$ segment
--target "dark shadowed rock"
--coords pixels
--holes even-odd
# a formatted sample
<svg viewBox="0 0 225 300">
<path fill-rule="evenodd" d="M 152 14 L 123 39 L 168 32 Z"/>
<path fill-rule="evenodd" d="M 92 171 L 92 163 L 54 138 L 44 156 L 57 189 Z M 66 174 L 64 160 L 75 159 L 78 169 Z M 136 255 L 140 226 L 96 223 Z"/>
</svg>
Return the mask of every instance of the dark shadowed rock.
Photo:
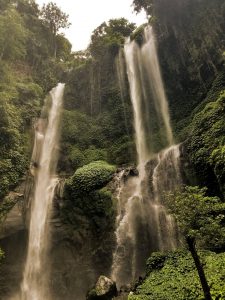
<svg viewBox="0 0 225 300">
<path fill-rule="evenodd" d="M 127 168 L 126 167 L 124 174 L 124 176 L 123 176 L 125 180 L 129 178 L 131 176 L 138 176 L 139 174 L 138 169 L 136 167 L 132 166 L 131 166 Z"/>
<path fill-rule="evenodd" d="M 86 299 L 89 300 L 110 300 L 118 294 L 116 286 L 116 283 L 114 282 L 110 279 L 104 276 L 100 276 L 94 288 L 91 289 L 88 293 Z"/>
</svg>

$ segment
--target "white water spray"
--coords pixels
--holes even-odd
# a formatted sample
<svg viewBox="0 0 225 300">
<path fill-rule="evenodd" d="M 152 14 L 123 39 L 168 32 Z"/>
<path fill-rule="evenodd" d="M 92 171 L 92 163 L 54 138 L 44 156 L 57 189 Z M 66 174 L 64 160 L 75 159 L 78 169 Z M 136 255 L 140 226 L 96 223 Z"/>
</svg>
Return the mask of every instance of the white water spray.
<svg viewBox="0 0 225 300">
<path fill-rule="evenodd" d="M 59 124 L 64 88 L 64 84 L 57 84 L 59 85 L 50 92 L 51 104 L 48 115 L 48 120 L 41 118 L 36 125 L 35 137 L 36 135 L 31 170 L 35 177 L 35 189 L 34 196 L 31 207 L 28 250 L 24 273 L 23 281 L 21 285 L 21 300 L 49 300 L 50 296 L 48 288 L 48 274 L 49 270 L 47 266 L 47 254 L 49 246 L 49 221 L 54 194 L 58 179 L 56 175 L 57 157 L 57 151 L 59 136 Z M 46 114 L 46 105 L 43 110 Z"/>
<path fill-rule="evenodd" d="M 143 68 L 146 69 L 148 82 L 151 87 L 152 94 L 152 98 L 154 102 L 155 108 L 159 118 L 162 118 L 163 124 L 165 128 L 165 135 L 167 139 L 168 145 L 172 146 L 174 142 L 172 130 L 170 122 L 170 116 L 169 112 L 167 99 L 160 70 L 160 67 L 157 53 L 155 37 L 151 26 L 147 26 L 144 32 L 145 42 L 141 50 L 142 64 Z"/>
<path fill-rule="evenodd" d="M 157 53 L 154 35 L 151 27 L 147 26 L 144 33 L 144 44 L 140 47 L 133 41 L 127 41 L 124 48 L 128 77 L 130 88 L 130 94 L 133 108 L 135 136 L 139 176 L 131 178 L 125 183 L 120 191 L 120 197 L 119 201 L 120 207 L 119 224 L 117 218 L 116 241 L 117 245 L 113 257 L 112 271 L 111 276 L 116 281 L 119 286 L 130 282 L 136 278 L 144 272 L 146 259 L 152 251 L 172 249 L 176 246 L 176 231 L 175 224 L 172 217 L 168 215 L 165 208 L 162 203 L 163 193 L 173 190 L 180 184 L 181 180 L 179 168 L 179 145 L 173 147 L 173 137 L 167 100 L 163 85 Z M 158 122 L 158 126 L 162 135 L 161 139 L 166 139 L 166 149 L 161 152 L 156 156 L 153 150 L 152 144 L 154 140 L 152 129 L 149 124 L 153 117 Z M 152 111 L 156 111 L 157 117 L 156 119 Z"/>
</svg>

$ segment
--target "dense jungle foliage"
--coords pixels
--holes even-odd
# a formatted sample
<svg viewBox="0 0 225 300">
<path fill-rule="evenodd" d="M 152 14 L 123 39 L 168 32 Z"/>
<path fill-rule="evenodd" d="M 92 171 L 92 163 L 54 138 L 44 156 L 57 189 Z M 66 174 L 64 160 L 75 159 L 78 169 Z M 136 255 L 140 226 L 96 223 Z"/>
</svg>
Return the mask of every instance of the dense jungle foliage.
<svg viewBox="0 0 225 300">
<path fill-rule="evenodd" d="M 163 300 L 167 299 L 170 300 L 175 299 L 179 300 L 188 299 L 204 299 L 197 273 L 195 269 L 191 255 L 184 251 L 176 251 L 168 254 L 157 253 L 153 253 L 151 257 L 148 260 L 146 270 L 147 276 L 145 280 L 138 286 L 133 294 L 129 296 L 129 300 L 151 300 L 156 299 Z M 200 253 L 201 260 L 204 262 L 204 266 L 211 289 L 213 299 L 224 299 L 225 294 L 224 285 L 224 262 L 225 260 L 224 253 L 218 254 L 205 251 Z"/>
<path fill-rule="evenodd" d="M 65 92 L 65 110 L 63 116 L 62 152 L 63 154 L 60 165 L 61 171 L 68 170 L 71 165 L 76 168 L 80 167 L 89 162 L 103 159 L 111 163 L 119 165 L 135 162 L 135 147 L 132 134 L 132 109 L 130 105 L 128 92 L 123 102 L 121 99 L 121 94 L 118 82 L 116 67 L 116 58 L 119 52 L 120 47 L 135 28 L 134 24 L 130 23 L 123 18 L 115 20 L 111 20 L 107 23 L 103 23 L 93 32 L 89 48 L 83 52 L 75 53 L 74 66 L 67 78 L 68 81 Z"/>
<path fill-rule="evenodd" d="M 20 0 L 0 0 L 0 7 L 0 112 L 0 196 L 1 198 L 9 192 L 15 186 L 25 173 L 29 162 L 32 144 L 31 128 L 34 120 L 39 114 L 45 95 L 59 80 L 71 55 L 71 45 L 65 37 L 52 30 L 41 10 L 34 1 Z M 55 42 L 57 51 L 55 54 Z"/>
<path fill-rule="evenodd" d="M 61 127 L 62 132 L 58 170 L 60 176 L 65 177 L 64 204 L 59 210 L 59 218 L 67 230 L 66 240 L 75 245 L 79 237 L 79 252 L 83 251 L 82 244 L 85 239 L 89 241 L 93 260 L 103 274 L 112 263 L 112 256 L 106 256 L 113 248 L 115 224 L 115 199 L 110 182 L 118 167 L 136 165 L 136 152 L 134 140 L 133 118 L 127 77 L 125 73 L 123 87 L 119 85 L 118 62 L 120 50 L 129 36 L 137 41 L 140 46 L 143 42 L 143 32 L 145 25 L 138 28 L 124 18 L 111 20 L 103 23 L 93 31 L 89 47 L 84 51 L 72 53 L 70 43 L 58 30 L 69 26 L 68 16 L 57 10 L 61 20 L 57 24 L 52 13 L 53 3 L 40 8 L 33 0 L 0 0 L 0 198 L 2 199 L 22 181 L 27 172 L 32 149 L 32 128 L 35 119 L 39 116 L 45 95 L 61 80 L 66 81 Z M 172 123 L 176 141 L 182 144 L 182 168 L 188 168 L 187 184 L 191 185 L 198 184 L 201 188 L 188 188 L 183 193 L 170 195 L 175 202 L 168 206 L 177 219 L 182 233 L 196 237 L 197 249 L 201 249 L 200 256 L 210 286 L 213 299 L 225 299 L 224 280 L 224 247 L 225 156 L 225 69 L 224 65 L 225 51 L 225 4 L 223 0 L 133 0 L 133 6 L 137 13 L 144 8 L 155 31 L 162 74 L 168 99 Z M 196 270 L 187 246 L 183 240 L 181 250 L 166 254 L 158 253 L 152 254 L 147 263 L 146 277 L 134 287 L 130 300 L 171 299 L 204 299 Z M 0 206 L 0 218 L 13 205 L 7 201 Z M 156 129 L 154 137 L 157 145 L 158 138 Z M 190 207 L 196 208 L 188 214 Z"/>
</svg>

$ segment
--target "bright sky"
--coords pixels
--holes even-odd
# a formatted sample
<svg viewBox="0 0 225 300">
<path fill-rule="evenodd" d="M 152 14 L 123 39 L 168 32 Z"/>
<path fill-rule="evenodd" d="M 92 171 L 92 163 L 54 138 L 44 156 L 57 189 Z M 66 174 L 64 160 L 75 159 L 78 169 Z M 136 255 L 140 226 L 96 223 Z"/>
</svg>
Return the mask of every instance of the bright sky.
<svg viewBox="0 0 225 300">
<path fill-rule="evenodd" d="M 103 22 L 113 18 L 119 18 L 123 17 L 136 24 L 140 25 L 146 22 L 145 16 L 144 12 L 137 15 L 133 13 L 133 9 L 131 5 L 133 1 L 131 0 L 52 0 L 52 2 L 56 3 L 58 7 L 60 7 L 63 12 L 67 13 L 70 17 L 69 19 L 72 24 L 68 30 L 67 28 L 64 32 L 66 36 L 72 44 L 75 51 L 80 50 L 86 49 L 90 41 L 90 37 L 93 30 L 99 26 Z M 41 7 L 45 3 L 51 2 L 49 0 L 35 0 Z"/>
</svg>

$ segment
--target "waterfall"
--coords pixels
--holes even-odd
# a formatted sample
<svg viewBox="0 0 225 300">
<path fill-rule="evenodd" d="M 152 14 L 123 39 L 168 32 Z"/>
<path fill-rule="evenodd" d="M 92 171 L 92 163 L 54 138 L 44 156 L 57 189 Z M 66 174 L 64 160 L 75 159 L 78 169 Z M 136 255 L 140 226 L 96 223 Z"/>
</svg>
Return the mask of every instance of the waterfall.
<svg viewBox="0 0 225 300">
<path fill-rule="evenodd" d="M 145 42 L 141 50 L 142 64 L 143 68 L 147 71 L 147 76 L 146 76 L 151 87 L 152 94 L 152 98 L 154 102 L 155 108 L 159 118 L 161 118 L 163 123 L 165 132 L 165 136 L 169 145 L 171 145 L 174 143 L 172 130 L 170 122 L 170 118 L 167 99 L 166 96 L 162 79 L 160 69 L 155 40 L 152 27 L 146 27 L 144 32 Z"/>
<path fill-rule="evenodd" d="M 180 169 L 180 156 L 179 145 L 173 145 L 159 153 L 157 159 L 157 163 L 154 169 L 153 168 L 152 178 L 153 200 L 150 204 L 151 209 L 154 211 L 157 227 L 157 242 L 159 250 L 176 249 L 176 226 L 174 220 L 171 215 L 168 215 L 164 206 L 162 205 L 163 201 L 164 193 L 175 190 L 178 186 L 182 184 Z"/>
<path fill-rule="evenodd" d="M 163 204 L 163 199 L 164 193 L 175 189 L 181 184 L 180 165 L 179 156 L 180 158 L 179 145 L 173 145 L 174 143 L 167 100 L 162 80 L 153 31 L 151 27 L 147 26 L 144 32 L 144 43 L 140 48 L 135 41 L 128 40 L 124 47 L 124 52 L 134 117 L 135 140 L 137 153 L 137 160 L 138 164 L 137 168 L 139 175 L 128 179 L 121 186 L 117 197 L 119 206 L 115 233 L 117 245 L 113 257 L 112 271 L 111 276 L 116 281 L 119 286 L 129 283 L 144 273 L 146 260 L 153 251 L 174 249 L 177 245 L 177 234 L 176 225 L 173 219 L 167 212 Z M 156 128 L 163 149 L 156 154 L 154 143 L 155 141 L 155 133 L 152 126 Z"/>
<path fill-rule="evenodd" d="M 126 106 L 125 101 L 127 97 L 127 93 L 126 74 L 126 70 L 124 62 L 124 53 L 122 48 L 121 48 L 117 57 L 116 58 L 116 65 L 117 77 L 119 85 L 121 98 L 123 107 L 123 111 L 125 126 L 127 134 L 129 135 L 128 123 L 126 111 Z"/>
<path fill-rule="evenodd" d="M 50 93 L 50 100 L 46 97 L 45 105 L 42 112 L 42 116 L 37 122 L 35 128 L 35 140 L 31 165 L 31 172 L 35 178 L 35 190 L 31 205 L 29 232 L 28 252 L 24 271 L 23 280 L 21 286 L 21 294 L 20 299 L 25 300 L 49 300 L 50 298 L 48 290 L 48 268 L 46 263 L 47 257 L 47 253 L 49 246 L 49 237 L 50 233 L 49 226 L 49 221 L 54 194 L 58 179 L 56 175 L 57 157 L 57 152 L 59 137 L 59 128 L 60 114 L 64 89 L 64 84 L 58 84 Z M 46 112 L 49 108 L 48 117 L 46 119 Z"/>
</svg>

